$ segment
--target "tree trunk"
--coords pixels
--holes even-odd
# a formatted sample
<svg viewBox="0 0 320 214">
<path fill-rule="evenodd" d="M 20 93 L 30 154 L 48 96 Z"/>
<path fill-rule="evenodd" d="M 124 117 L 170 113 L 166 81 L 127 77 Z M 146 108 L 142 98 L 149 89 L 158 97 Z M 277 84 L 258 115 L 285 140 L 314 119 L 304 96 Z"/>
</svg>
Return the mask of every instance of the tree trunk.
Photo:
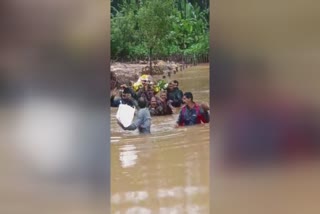
<svg viewBox="0 0 320 214">
<path fill-rule="evenodd" d="M 152 72 L 153 74 L 152 69 L 152 48 L 150 48 L 149 51 L 149 60 L 150 74 L 152 77 Z"/>
</svg>

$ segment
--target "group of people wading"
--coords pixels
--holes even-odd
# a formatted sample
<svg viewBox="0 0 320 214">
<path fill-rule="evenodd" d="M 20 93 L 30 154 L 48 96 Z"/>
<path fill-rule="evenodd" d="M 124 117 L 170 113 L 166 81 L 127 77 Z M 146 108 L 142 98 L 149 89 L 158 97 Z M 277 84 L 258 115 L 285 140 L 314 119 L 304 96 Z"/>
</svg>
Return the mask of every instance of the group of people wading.
<svg viewBox="0 0 320 214">
<path fill-rule="evenodd" d="M 141 134 L 150 134 L 151 121 L 151 117 L 155 116 L 170 115 L 174 113 L 177 109 L 181 108 L 175 127 L 194 125 L 204 123 L 209 123 L 209 107 L 204 104 L 198 104 L 193 101 L 193 94 L 190 92 L 183 93 L 179 88 L 179 83 L 176 79 L 159 87 L 165 80 L 161 80 L 156 84 L 145 76 L 138 79 L 138 84 L 133 85 L 133 87 L 125 85 L 121 85 L 120 97 L 116 97 L 117 91 L 113 89 L 111 96 L 111 107 L 117 107 L 121 104 L 125 104 L 137 109 L 136 118 L 130 126 L 126 127 L 123 126 L 119 120 L 118 123 L 123 130 L 134 130 L 138 129 Z"/>
</svg>

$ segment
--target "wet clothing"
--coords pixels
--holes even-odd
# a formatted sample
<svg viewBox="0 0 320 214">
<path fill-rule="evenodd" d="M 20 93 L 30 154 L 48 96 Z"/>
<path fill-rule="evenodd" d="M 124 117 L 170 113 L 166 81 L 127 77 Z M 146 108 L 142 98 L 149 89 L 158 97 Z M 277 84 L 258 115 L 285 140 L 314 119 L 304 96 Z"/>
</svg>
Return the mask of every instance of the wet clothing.
<svg viewBox="0 0 320 214">
<path fill-rule="evenodd" d="M 183 97 L 183 93 L 180 89 L 176 88 L 171 91 L 168 91 L 167 96 L 168 100 L 170 101 L 172 106 L 175 107 L 180 107 L 183 103 L 182 99 Z"/>
<path fill-rule="evenodd" d="M 136 94 L 136 98 L 139 99 L 141 97 L 145 98 L 146 102 L 147 100 L 147 105 L 149 105 L 149 104 L 151 100 L 151 99 L 154 95 L 155 94 L 153 90 L 145 90 L 144 88 L 140 88 L 137 92 Z"/>
<path fill-rule="evenodd" d="M 150 113 L 152 116 L 169 115 L 173 113 L 172 109 L 170 108 L 169 103 L 168 101 L 161 101 L 159 98 L 157 101 L 157 106 L 154 108 L 150 106 L 149 108 L 150 112 Z"/>
<path fill-rule="evenodd" d="M 162 111 L 161 106 L 157 106 L 156 108 L 149 107 L 149 109 L 151 116 L 157 116 L 162 115 Z"/>
<path fill-rule="evenodd" d="M 132 107 L 138 108 L 138 106 L 137 102 L 133 99 L 127 99 L 117 98 L 116 100 L 114 96 L 111 96 L 111 101 L 110 99 L 111 105 L 111 107 L 119 107 L 120 104 L 126 104 Z"/>
<path fill-rule="evenodd" d="M 136 93 L 132 88 L 128 87 L 128 89 L 132 97 L 136 100 L 138 100 L 138 97 Z"/>
<path fill-rule="evenodd" d="M 150 134 L 151 124 L 151 117 L 150 112 L 148 108 L 143 108 L 139 110 L 138 111 L 137 116 L 135 120 L 131 125 L 126 128 L 122 127 L 125 130 L 134 130 L 138 128 L 140 134 Z"/>
<path fill-rule="evenodd" d="M 209 123 L 210 117 L 209 119 L 209 114 L 208 112 L 203 110 L 199 105 L 195 103 L 193 108 L 190 109 L 187 105 L 183 106 L 180 112 L 177 123 L 178 123 L 179 126 L 186 126 L 199 124 L 204 123 Z"/>
<path fill-rule="evenodd" d="M 168 115 L 173 114 L 173 112 L 170 106 L 169 101 L 161 101 L 160 99 L 160 105 L 162 108 L 163 113 L 164 115 Z"/>
</svg>

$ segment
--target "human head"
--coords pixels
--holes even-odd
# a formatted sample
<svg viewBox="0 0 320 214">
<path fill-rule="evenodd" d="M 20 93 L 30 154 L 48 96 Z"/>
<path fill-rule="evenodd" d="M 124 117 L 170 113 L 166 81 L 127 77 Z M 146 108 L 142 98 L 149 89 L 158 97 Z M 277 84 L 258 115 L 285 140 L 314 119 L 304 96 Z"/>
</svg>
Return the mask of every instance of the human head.
<svg viewBox="0 0 320 214">
<path fill-rule="evenodd" d="M 178 88 L 179 86 L 179 82 L 176 80 L 173 81 L 174 88 Z"/>
<path fill-rule="evenodd" d="M 145 79 L 141 80 L 142 85 L 145 86 L 148 84 L 147 80 L 143 80 Z"/>
<path fill-rule="evenodd" d="M 122 94 L 122 99 L 128 99 L 131 94 L 130 90 L 128 88 L 124 88 Z"/>
<path fill-rule="evenodd" d="M 156 107 L 157 105 L 157 100 L 155 96 L 153 96 L 150 101 L 150 106 L 152 107 Z"/>
<path fill-rule="evenodd" d="M 141 75 L 141 82 L 143 86 L 144 86 L 148 85 L 149 81 L 148 76 L 147 75 L 143 75 L 142 77 Z"/>
<path fill-rule="evenodd" d="M 155 84 L 153 83 L 155 82 L 150 82 L 149 85 L 148 90 L 153 90 Z"/>
<path fill-rule="evenodd" d="M 166 100 L 167 99 L 167 95 L 166 91 L 161 91 L 160 96 L 160 97 L 162 100 Z"/>
<path fill-rule="evenodd" d="M 174 83 L 172 82 L 171 81 L 168 85 L 168 90 L 170 91 L 174 89 Z"/>
<path fill-rule="evenodd" d="M 145 108 L 147 105 L 147 103 L 144 97 L 140 97 L 138 100 L 138 104 L 139 108 Z"/>
<path fill-rule="evenodd" d="M 183 96 L 183 102 L 186 104 L 192 103 L 193 101 L 193 96 L 191 92 L 185 92 Z"/>
</svg>

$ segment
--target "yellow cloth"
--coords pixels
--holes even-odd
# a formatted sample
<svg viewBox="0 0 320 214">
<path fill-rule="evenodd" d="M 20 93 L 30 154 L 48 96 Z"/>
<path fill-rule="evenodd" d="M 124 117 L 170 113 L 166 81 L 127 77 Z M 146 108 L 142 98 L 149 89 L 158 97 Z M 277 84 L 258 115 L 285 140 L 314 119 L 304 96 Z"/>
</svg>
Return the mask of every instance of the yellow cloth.
<svg viewBox="0 0 320 214">
<path fill-rule="evenodd" d="M 154 92 L 157 93 L 160 91 L 160 87 L 158 86 L 154 86 Z"/>
<path fill-rule="evenodd" d="M 141 82 L 137 82 L 133 84 L 133 87 L 134 91 L 137 91 L 142 87 L 142 83 Z"/>
</svg>

